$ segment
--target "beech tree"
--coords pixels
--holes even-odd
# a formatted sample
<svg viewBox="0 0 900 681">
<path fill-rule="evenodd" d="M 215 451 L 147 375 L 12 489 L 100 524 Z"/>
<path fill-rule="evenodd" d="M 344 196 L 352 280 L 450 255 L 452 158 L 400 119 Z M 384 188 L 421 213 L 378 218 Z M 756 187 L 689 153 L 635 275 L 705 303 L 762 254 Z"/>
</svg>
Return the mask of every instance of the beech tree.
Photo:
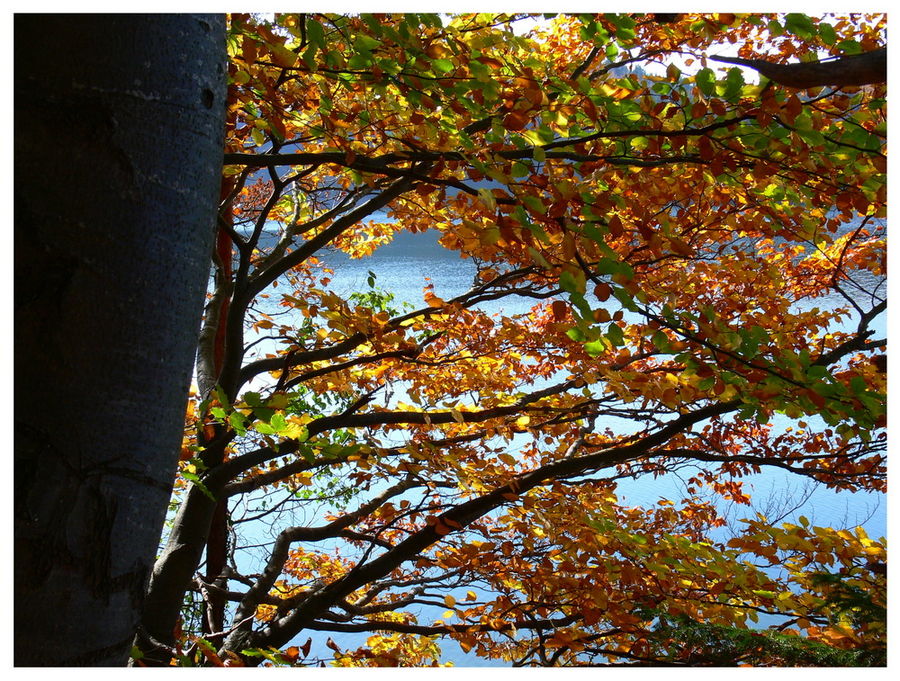
<svg viewBox="0 0 900 681">
<path fill-rule="evenodd" d="M 15 492 L 14 659 L 16 665 L 123 665 L 127 661 L 171 492 L 214 231 L 218 180 L 221 170 L 225 91 L 225 18 L 183 16 L 17 15 L 15 19 Z"/>
<path fill-rule="evenodd" d="M 498 15 L 282 15 L 264 18 L 232 14 L 228 26 L 229 92 L 217 238 L 170 520 L 148 589 L 133 664 L 378 666 L 442 664 L 441 641 L 453 641 L 471 655 L 521 665 L 674 664 L 879 664 L 884 660 L 885 543 L 858 529 L 772 522 L 755 512 L 741 479 L 768 467 L 842 491 L 885 490 L 885 348 L 876 323 L 885 310 L 885 83 L 877 64 L 862 80 L 849 58 L 883 49 L 884 16 L 733 15 L 560 15 L 518 31 L 522 17 Z M 421 305 L 403 309 L 373 276 L 366 289 L 344 297 L 330 286 L 329 251 L 363 259 L 401 232 L 439 232 L 441 246 L 473 262 L 477 275 L 469 292 L 441 299 L 435 282 L 424 286 Z M 635 508 L 616 496 L 619 480 L 684 472 L 684 497 Z M 721 501 L 747 505 L 747 518 L 728 536 Z M 526 313 L 489 314 L 483 302 L 531 300 Z M 736 65 L 711 60 L 724 44 L 737 49 Z M 359 646 L 339 645 L 332 635 L 360 633 Z M 816 80 L 823 66 L 836 74 L 831 82 Z"/>
</svg>

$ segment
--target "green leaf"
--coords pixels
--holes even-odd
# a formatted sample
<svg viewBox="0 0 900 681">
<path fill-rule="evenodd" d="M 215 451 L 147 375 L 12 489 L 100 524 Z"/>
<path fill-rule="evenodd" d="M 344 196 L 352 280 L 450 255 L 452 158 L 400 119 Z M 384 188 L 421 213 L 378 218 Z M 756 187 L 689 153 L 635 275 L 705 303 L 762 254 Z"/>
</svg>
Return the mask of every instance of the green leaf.
<svg viewBox="0 0 900 681">
<path fill-rule="evenodd" d="M 607 330 L 606 337 L 614 346 L 619 347 L 624 345 L 624 335 L 622 329 L 616 323 L 611 323 Z"/>
<path fill-rule="evenodd" d="M 223 407 L 230 407 L 231 404 L 227 396 L 224 391 L 221 387 L 217 385 L 214 389 L 213 393 L 215 397 Z"/>
<path fill-rule="evenodd" d="M 527 176 L 530 174 L 531 170 L 526 164 L 519 162 L 515 162 L 512 166 L 510 172 L 511 177 L 515 178 L 519 178 Z"/>
<path fill-rule="evenodd" d="M 702 391 L 710 390 L 715 385 L 716 379 L 714 376 L 710 376 L 703 379 L 697 383 L 697 388 Z"/>
<path fill-rule="evenodd" d="M 374 35 L 381 35 L 384 31 L 384 27 L 375 15 L 369 13 L 365 13 L 360 15 Z"/>
<path fill-rule="evenodd" d="M 287 423 L 283 414 L 281 413 L 274 413 L 269 422 L 269 423 L 273 430 L 276 434 L 284 431 L 287 427 Z"/>
<path fill-rule="evenodd" d="M 229 423 L 238 435 L 242 436 L 246 434 L 246 417 L 241 412 L 235 411 L 228 416 Z"/>
<path fill-rule="evenodd" d="M 613 294 L 619 301 L 625 309 L 634 312 L 638 312 L 639 309 L 635 303 L 633 297 L 624 289 L 620 287 L 613 287 Z"/>
<path fill-rule="evenodd" d="M 480 188 L 478 191 L 478 197 L 485 205 L 489 210 L 495 210 L 496 206 L 496 199 L 493 193 L 490 189 L 484 188 Z"/>
<path fill-rule="evenodd" d="M 593 318 L 593 312 L 583 295 L 577 292 L 572 292 L 569 297 L 571 301 L 579 311 L 584 319 L 591 322 Z"/>
<path fill-rule="evenodd" d="M 310 446 L 306 445 L 300 445 L 298 448 L 298 452 L 303 459 L 309 463 L 314 462 L 315 458 L 315 452 Z"/>
<path fill-rule="evenodd" d="M 809 39 L 815 36 L 817 32 L 815 25 L 808 15 L 796 13 L 788 13 L 785 18 L 785 27 L 787 31 L 804 39 Z"/>
<path fill-rule="evenodd" d="M 814 365 L 807 369 L 806 374 L 808 380 L 813 381 L 834 380 L 826 367 L 819 365 Z"/>
<path fill-rule="evenodd" d="M 597 262 L 596 269 L 599 274 L 614 275 L 619 274 L 629 279 L 633 278 L 634 274 L 633 268 L 628 264 L 617 259 L 611 258 L 602 258 Z"/>
<path fill-rule="evenodd" d="M 436 74 L 440 75 L 448 73 L 454 70 L 455 67 L 452 61 L 448 59 L 436 59 L 431 62 L 432 67 Z"/>
<path fill-rule="evenodd" d="M 824 145 L 826 140 L 824 136 L 818 131 L 810 129 L 797 129 L 796 132 L 801 139 L 809 145 L 815 147 Z"/>
<path fill-rule="evenodd" d="M 581 329 L 577 327 L 573 327 L 566 331 L 566 335 L 572 340 L 576 342 L 585 342 L 587 338 Z"/>
<path fill-rule="evenodd" d="M 662 352 L 670 352 L 670 341 L 667 335 L 658 329 L 651 338 L 653 345 Z"/>
<path fill-rule="evenodd" d="M 362 70 L 368 68 L 373 63 L 373 59 L 371 53 L 367 51 L 360 51 L 349 59 L 347 63 L 348 68 L 352 70 Z M 347 79 L 352 80 L 353 76 L 348 75 Z"/>
<path fill-rule="evenodd" d="M 263 422 L 259 422 L 254 425 L 254 429 L 259 433 L 265 435 L 274 435 L 276 431 L 272 426 L 267 423 Z"/>
<path fill-rule="evenodd" d="M 714 72 L 709 68 L 702 68 L 695 76 L 695 81 L 698 87 L 704 95 L 711 96 L 715 95 L 716 91 L 715 83 L 716 81 Z"/>
<path fill-rule="evenodd" d="M 293 66 L 296 62 L 298 55 L 288 48 L 282 45 L 269 44 L 268 47 L 276 64 L 287 67 Z"/>
<path fill-rule="evenodd" d="M 326 46 L 324 30 L 321 24 L 317 21 L 307 18 L 305 28 L 306 26 L 306 34 L 310 43 L 315 45 L 320 49 L 324 51 Z"/>
<path fill-rule="evenodd" d="M 634 40 L 636 36 L 635 30 L 635 23 L 630 15 L 622 13 L 609 13 L 604 15 L 607 20 L 615 27 L 614 35 L 620 44 L 628 43 Z"/>
<path fill-rule="evenodd" d="M 579 293 L 583 294 L 585 289 L 585 281 L 577 279 L 569 270 L 562 272 L 559 279 L 561 288 L 569 293 Z"/>
<path fill-rule="evenodd" d="M 254 408 L 254 415 L 261 421 L 267 423 L 269 422 L 275 412 L 270 408 L 261 406 Z"/>
<path fill-rule="evenodd" d="M 741 69 L 734 67 L 729 70 L 725 80 L 726 84 L 725 91 L 723 96 L 730 101 L 735 101 L 740 98 L 745 82 Z"/>
<path fill-rule="evenodd" d="M 302 54 L 301 57 L 303 61 L 310 69 L 314 69 L 316 65 L 315 58 L 316 53 L 318 48 L 315 44 L 311 43 Z"/>
<path fill-rule="evenodd" d="M 858 395 L 862 395 L 866 393 L 868 389 L 868 386 L 865 380 L 860 376 L 854 376 L 850 382 L 850 387 L 854 394 Z"/>
<path fill-rule="evenodd" d="M 547 208 L 537 196 L 531 195 L 527 195 L 522 198 L 522 202 L 533 212 L 542 215 L 546 214 Z"/>
<path fill-rule="evenodd" d="M 601 354 L 606 351 L 606 344 L 602 338 L 597 340 L 586 343 L 584 347 L 586 352 L 593 357 Z"/>
<path fill-rule="evenodd" d="M 782 35 L 785 32 L 782 26 L 777 20 L 773 19 L 767 23 L 767 29 L 772 36 L 774 37 Z"/>
<path fill-rule="evenodd" d="M 837 45 L 838 49 L 846 55 L 853 55 L 862 53 L 862 47 L 858 41 L 848 39 L 838 42 Z"/>
<path fill-rule="evenodd" d="M 362 34 L 357 36 L 354 42 L 354 49 L 360 52 L 370 52 L 382 44 L 380 41 L 372 37 Z"/>
<path fill-rule="evenodd" d="M 553 268 L 540 252 L 530 246 L 526 248 L 528 252 L 536 263 L 548 270 Z"/>
<path fill-rule="evenodd" d="M 833 45 L 836 40 L 836 33 L 832 25 L 824 22 L 819 24 L 818 29 L 819 34 L 823 41 L 828 45 Z"/>
</svg>

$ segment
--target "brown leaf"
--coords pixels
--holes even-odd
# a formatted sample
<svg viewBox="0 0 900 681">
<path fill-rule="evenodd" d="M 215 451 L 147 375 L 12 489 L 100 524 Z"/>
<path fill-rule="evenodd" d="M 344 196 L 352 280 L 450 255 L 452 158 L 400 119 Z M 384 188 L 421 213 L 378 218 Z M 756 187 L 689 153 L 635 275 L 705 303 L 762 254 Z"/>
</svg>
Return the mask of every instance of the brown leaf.
<svg viewBox="0 0 900 681">
<path fill-rule="evenodd" d="M 520 111 L 512 111 L 504 117 L 503 122 L 504 128 L 511 131 L 516 131 L 524 129 L 527 125 L 530 119 L 528 115 Z"/>
</svg>

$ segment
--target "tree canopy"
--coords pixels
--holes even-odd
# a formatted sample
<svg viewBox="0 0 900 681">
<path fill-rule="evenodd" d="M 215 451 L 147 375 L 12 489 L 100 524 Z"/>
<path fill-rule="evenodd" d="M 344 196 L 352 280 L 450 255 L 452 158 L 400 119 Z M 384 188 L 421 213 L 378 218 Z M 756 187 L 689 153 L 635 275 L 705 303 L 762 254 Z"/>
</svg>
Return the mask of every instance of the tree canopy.
<svg viewBox="0 0 900 681">
<path fill-rule="evenodd" d="M 229 97 L 218 234 L 167 540 L 153 571 L 134 664 L 319 664 L 344 666 L 439 665 L 447 641 L 474 656 L 521 665 L 664 664 L 883 665 L 886 543 L 858 529 L 770 521 L 755 510 L 741 478 L 769 467 L 843 491 L 885 490 L 885 340 L 876 329 L 886 306 L 886 87 L 883 80 L 818 82 L 800 89 L 768 79 L 759 62 L 785 66 L 869 53 L 884 47 L 885 16 L 734 15 L 556 15 L 535 23 L 513 15 L 283 15 L 229 17 Z M 439 232 L 441 246 L 474 263 L 477 274 L 469 292 L 442 300 L 437 281 L 424 287 L 420 305 L 405 308 L 371 276 L 367 289 L 344 295 L 329 285 L 328 252 L 363 259 L 402 232 Z M 635 508 L 617 497 L 618 481 L 673 473 L 685 477 L 684 497 Z M 746 505 L 746 521 L 725 528 L 722 501 Z M 487 313 L 484 303 L 530 300 L 525 313 Z M 358 645 L 341 646 L 333 636 L 360 633 Z"/>
</svg>

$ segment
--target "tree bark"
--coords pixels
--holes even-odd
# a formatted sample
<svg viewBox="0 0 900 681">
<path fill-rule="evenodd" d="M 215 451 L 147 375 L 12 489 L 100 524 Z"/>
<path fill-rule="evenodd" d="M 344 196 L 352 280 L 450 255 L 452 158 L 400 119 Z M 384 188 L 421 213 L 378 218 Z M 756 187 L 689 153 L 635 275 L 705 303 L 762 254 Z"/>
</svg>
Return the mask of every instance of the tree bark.
<svg viewBox="0 0 900 681">
<path fill-rule="evenodd" d="M 17 15 L 15 19 L 15 376 L 14 663 L 21 666 L 122 666 L 128 659 L 168 503 L 181 441 L 184 412 L 209 266 L 222 159 L 226 65 L 224 17 L 177 15 Z"/>
</svg>

